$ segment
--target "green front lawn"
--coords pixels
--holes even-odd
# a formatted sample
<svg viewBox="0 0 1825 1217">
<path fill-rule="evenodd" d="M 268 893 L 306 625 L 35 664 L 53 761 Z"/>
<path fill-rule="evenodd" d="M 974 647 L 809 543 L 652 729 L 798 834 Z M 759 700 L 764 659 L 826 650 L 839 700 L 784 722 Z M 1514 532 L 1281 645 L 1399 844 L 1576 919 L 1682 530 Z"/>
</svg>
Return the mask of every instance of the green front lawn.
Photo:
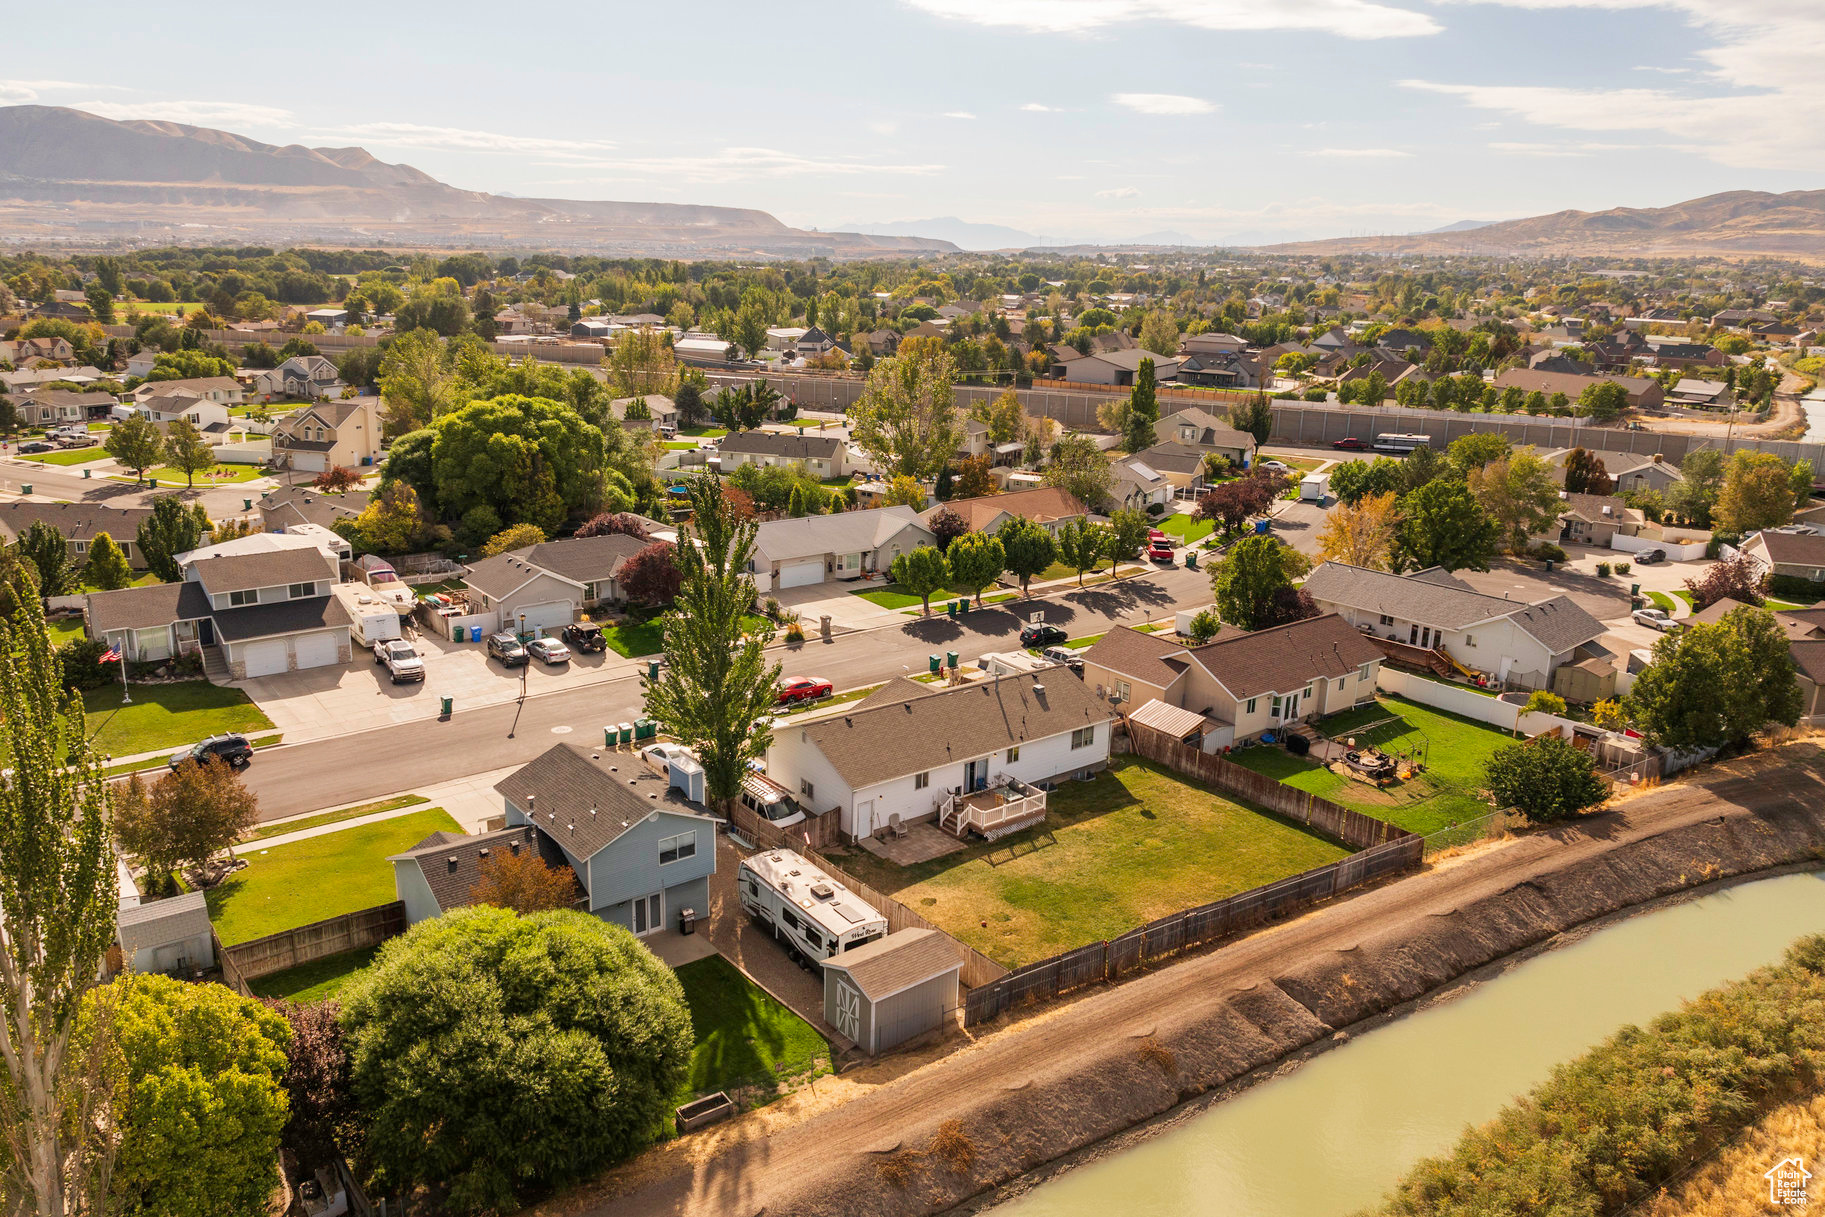
<svg viewBox="0 0 1825 1217">
<path fill-rule="evenodd" d="M 1383 696 L 1376 703 L 1323 720 L 1318 727 L 1332 739 L 1349 739 L 1353 730 L 1396 715 L 1401 722 L 1375 731 L 1361 740 L 1388 751 L 1420 752 L 1425 756 L 1425 772 L 1404 782 L 1397 781 L 1381 789 L 1345 777 L 1272 746 L 1251 747 L 1230 754 L 1233 761 L 1292 786 L 1315 793 L 1354 810 L 1424 834 L 1488 813 L 1492 808 L 1482 795 L 1484 761 L 1497 749 L 1516 741 L 1505 731 L 1399 698 Z"/>
<path fill-rule="evenodd" d="M 194 474 L 195 483 L 200 486 L 233 484 L 252 481 L 265 475 L 259 466 L 236 464 L 216 464 L 205 470 L 199 470 Z M 146 478 L 157 480 L 161 486 L 183 486 L 187 484 L 187 476 L 183 471 L 167 467 L 160 467 L 146 471 Z"/>
<path fill-rule="evenodd" d="M 179 747 L 215 734 L 271 730 L 275 724 L 241 691 L 200 680 L 161 684 L 130 685 L 131 703 L 122 705 L 122 687 L 116 683 L 82 694 L 91 739 L 100 751 L 110 756 L 121 757 Z"/>
<path fill-rule="evenodd" d="M 636 657 L 656 654 L 663 650 L 664 643 L 663 622 L 662 618 L 655 618 L 639 623 L 629 622 L 614 625 L 602 624 L 602 631 L 609 647 L 622 657 Z"/>
<path fill-rule="evenodd" d="M 1214 529 L 1214 522 L 1210 520 L 1195 520 L 1188 514 L 1176 513 L 1167 517 L 1159 525 L 1159 530 L 1177 539 L 1184 544 L 1194 543 L 1209 535 Z"/>
<path fill-rule="evenodd" d="M 930 862 L 902 868 L 858 851 L 841 864 L 1004 966 L 1017 967 L 1139 927 L 1151 921 L 1335 861 L 1351 852 L 1339 843 L 1233 801 L 1150 762 L 1116 757 L 1110 770 L 1088 783 L 1066 782 L 1049 795 L 1047 823 L 991 843 L 980 843 Z"/>
<path fill-rule="evenodd" d="M 1644 594 L 1652 605 L 1663 610 L 1670 616 L 1674 614 L 1676 606 L 1673 598 L 1665 593 L 1654 591 L 1649 591 Z"/>
<path fill-rule="evenodd" d="M 687 427 L 679 428 L 677 433 L 681 436 L 696 438 L 718 438 L 728 434 L 727 429 L 717 426 L 705 426 L 701 427 Z"/>
<path fill-rule="evenodd" d="M 381 946 L 375 945 L 325 957 L 250 981 L 249 986 L 256 996 L 267 998 L 285 998 L 301 1004 L 310 1004 L 331 999 L 373 961 Z"/>
<path fill-rule="evenodd" d="M 676 968 L 691 1015 L 696 1042 L 688 1078 L 674 1100 L 678 1106 L 699 1095 L 729 1090 L 741 1085 L 770 1087 L 785 1079 L 829 1071 L 831 1051 L 823 1037 L 808 1024 L 753 983 L 718 954 Z"/>
<path fill-rule="evenodd" d="M 918 608 L 922 605 L 921 597 L 906 590 L 899 584 L 890 582 L 882 586 L 856 591 L 850 593 L 886 609 Z M 945 601 L 963 598 L 963 593 L 941 590 L 932 592 L 930 599 L 934 606 Z"/>
<path fill-rule="evenodd" d="M 442 808 L 429 808 L 409 815 L 341 830 L 265 850 L 252 843 L 236 851 L 250 863 L 206 893 L 210 917 L 223 944 L 232 945 L 393 901 L 396 897 L 393 870 L 386 857 L 408 850 L 435 831 L 463 831 Z"/>
<path fill-rule="evenodd" d="M 99 444 L 85 448 L 65 449 L 52 452 L 27 455 L 18 458 L 25 461 L 41 464 L 59 466 L 72 466 L 108 459 L 108 454 Z"/>
</svg>

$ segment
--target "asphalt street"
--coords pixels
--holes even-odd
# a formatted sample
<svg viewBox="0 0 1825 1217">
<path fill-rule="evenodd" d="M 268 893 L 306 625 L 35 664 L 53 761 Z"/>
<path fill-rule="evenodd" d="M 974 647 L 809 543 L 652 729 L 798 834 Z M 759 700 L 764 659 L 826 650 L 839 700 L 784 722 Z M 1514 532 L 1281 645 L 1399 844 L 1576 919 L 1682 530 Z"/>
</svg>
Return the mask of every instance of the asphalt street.
<svg viewBox="0 0 1825 1217">
<path fill-rule="evenodd" d="M 418 721 L 356 734 L 262 750 L 246 772 L 246 782 L 259 795 L 262 820 L 272 820 L 408 791 L 530 761 L 557 742 L 598 743 L 603 725 L 632 720 L 641 714 L 640 681 L 633 677 L 501 705 L 456 712 L 447 720 Z M 1024 620 L 1035 610 L 1074 636 L 1097 633 L 1116 623 L 1156 620 L 1182 607 L 1209 603 L 1208 573 L 1175 567 L 1024 604 L 984 608 L 957 618 L 909 619 L 905 626 L 855 632 L 774 651 L 788 675 L 816 675 L 831 680 L 839 690 L 876 683 L 904 673 L 926 671 L 928 655 L 956 649 L 966 661 L 989 651 L 1013 649 Z"/>
</svg>

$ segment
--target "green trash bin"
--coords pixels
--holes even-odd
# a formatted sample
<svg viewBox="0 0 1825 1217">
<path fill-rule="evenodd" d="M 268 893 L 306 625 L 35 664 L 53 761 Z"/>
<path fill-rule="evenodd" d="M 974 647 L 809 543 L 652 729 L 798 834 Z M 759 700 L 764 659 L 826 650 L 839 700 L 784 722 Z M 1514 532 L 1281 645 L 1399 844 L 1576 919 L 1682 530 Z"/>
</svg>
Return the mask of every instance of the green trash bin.
<svg viewBox="0 0 1825 1217">
<path fill-rule="evenodd" d="M 959 653 L 955 651 L 948 651 L 946 657 L 946 666 L 953 671 L 959 667 Z"/>
<path fill-rule="evenodd" d="M 654 725 L 651 720 L 643 717 L 636 720 L 634 724 L 634 741 L 639 742 L 652 737 L 655 733 Z"/>
<path fill-rule="evenodd" d="M 28 496 L 32 494 L 34 489 L 33 484 L 27 483 L 21 485 L 21 494 Z"/>
<path fill-rule="evenodd" d="M 651 659 L 648 663 L 648 679 L 655 682 L 659 679 L 660 661 Z"/>
<path fill-rule="evenodd" d="M 82 471 L 82 475 L 85 480 L 92 478 L 92 470 L 88 468 L 84 468 Z"/>
<path fill-rule="evenodd" d="M 633 728 L 632 724 L 623 722 L 618 725 L 618 729 L 619 739 L 622 744 L 628 744 L 632 742 L 633 736 Z"/>
<path fill-rule="evenodd" d="M 1195 550 L 1187 550 L 1185 556 L 1187 568 L 1193 570 L 1198 569 L 1198 558 Z"/>
<path fill-rule="evenodd" d="M 450 696 L 444 696 L 440 698 L 441 708 L 441 715 L 446 718 L 451 716 L 453 712 L 453 698 Z"/>
<path fill-rule="evenodd" d="M 928 656 L 929 669 L 930 673 L 935 675 L 940 673 L 942 664 L 941 657 L 935 653 Z"/>
<path fill-rule="evenodd" d="M 618 733 L 616 725 L 610 724 L 604 726 L 604 748 L 614 748 L 617 743 L 617 737 Z"/>
</svg>

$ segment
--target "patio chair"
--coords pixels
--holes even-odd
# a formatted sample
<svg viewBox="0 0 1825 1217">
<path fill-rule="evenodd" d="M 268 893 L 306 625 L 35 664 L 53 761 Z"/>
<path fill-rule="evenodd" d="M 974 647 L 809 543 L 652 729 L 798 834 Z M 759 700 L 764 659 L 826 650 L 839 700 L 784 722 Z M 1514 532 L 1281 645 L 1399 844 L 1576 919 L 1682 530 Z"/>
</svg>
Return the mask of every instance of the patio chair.
<svg viewBox="0 0 1825 1217">
<path fill-rule="evenodd" d="M 890 813 L 888 829 L 897 840 L 906 837 L 908 831 L 906 826 L 902 823 L 898 813 Z"/>
</svg>

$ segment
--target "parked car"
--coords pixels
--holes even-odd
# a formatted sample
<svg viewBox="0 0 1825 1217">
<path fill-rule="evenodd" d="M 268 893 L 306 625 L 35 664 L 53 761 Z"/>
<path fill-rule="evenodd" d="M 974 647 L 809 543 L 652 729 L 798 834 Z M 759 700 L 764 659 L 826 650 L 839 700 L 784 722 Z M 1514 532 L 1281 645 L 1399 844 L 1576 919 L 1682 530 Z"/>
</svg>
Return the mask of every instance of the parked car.
<svg viewBox="0 0 1825 1217">
<path fill-rule="evenodd" d="M 1019 637 L 1020 645 L 1029 648 L 1041 648 L 1061 644 L 1068 640 L 1068 633 L 1057 626 L 1045 624 L 1034 624 L 1023 628 Z"/>
<path fill-rule="evenodd" d="M 814 676 L 786 677 L 780 684 L 778 699 L 779 703 L 801 703 L 829 696 L 833 693 L 833 684 L 828 680 Z"/>
<path fill-rule="evenodd" d="M 600 627 L 594 623 L 578 622 L 564 627 L 561 633 L 561 639 L 574 650 L 581 653 L 601 653 L 607 649 L 607 640 Z"/>
<path fill-rule="evenodd" d="M 1352 437 L 1346 437 L 1333 442 L 1331 446 L 1336 450 L 1357 451 L 1368 450 L 1371 446 L 1368 440 Z"/>
<path fill-rule="evenodd" d="M 175 770 L 189 760 L 204 765 L 220 762 L 236 769 L 244 768 L 252 761 L 253 749 L 245 736 L 237 733 L 209 737 L 196 744 L 175 751 L 168 760 L 170 768 Z"/>
<path fill-rule="evenodd" d="M 1640 553 L 1636 559 L 1636 565 L 1648 565 L 1660 563 L 1666 561 L 1667 557 L 1664 549 L 1656 548 Z"/>
<path fill-rule="evenodd" d="M 1147 556 L 1151 561 L 1168 565 L 1174 564 L 1175 560 L 1174 550 L 1169 541 L 1161 540 L 1151 542 L 1148 547 Z"/>
<path fill-rule="evenodd" d="M 1084 659 L 1080 651 L 1060 646 L 1051 646 L 1042 650 L 1042 657 L 1065 666 L 1081 677 L 1084 670 Z"/>
<path fill-rule="evenodd" d="M 85 431 L 79 433 L 67 432 L 53 436 L 54 441 L 59 448 L 70 449 L 83 448 L 96 445 L 96 438 Z"/>
<path fill-rule="evenodd" d="M 42 441 L 29 441 L 20 444 L 18 449 L 21 454 L 34 454 L 50 452 L 55 450 L 53 444 Z"/>
<path fill-rule="evenodd" d="M 749 772 L 742 777 L 740 800 L 742 805 L 775 827 L 784 828 L 804 821 L 807 815 L 786 790 L 764 775 L 756 772 Z"/>
<path fill-rule="evenodd" d="M 673 742 L 657 742 L 640 749 L 640 755 L 648 767 L 663 775 L 668 774 L 670 763 L 678 759 L 695 759 L 694 755 L 688 747 L 682 744 Z"/>
<path fill-rule="evenodd" d="M 558 639 L 543 637 L 532 640 L 525 648 L 531 656 L 548 665 L 555 665 L 569 662 L 571 655 L 570 650 Z"/>
<path fill-rule="evenodd" d="M 1678 628 L 1678 623 L 1663 610 L 1658 608 L 1643 608 L 1632 612 L 1632 620 L 1637 623 L 1662 632 L 1672 631 Z"/>
<path fill-rule="evenodd" d="M 506 666 L 510 667 L 523 665 L 529 662 L 528 652 L 511 631 L 502 631 L 490 635 L 486 641 L 486 649 L 489 657 L 498 659 Z"/>
<path fill-rule="evenodd" d="M 386 667 L 395 685 L 405 682 L 422 682 L 425 677 L 424 663 L 410 643 L 397 639 L 375 642 L 372 647 L 375 663 Z"/>
<path fill-rule="evenodd" d="M 1281 461 L 1272 459 L 1257 460 L 1256 467 L 1277 472 L 1286 473 L 1291 472 L 1291 467 Z"/>
</svg>

